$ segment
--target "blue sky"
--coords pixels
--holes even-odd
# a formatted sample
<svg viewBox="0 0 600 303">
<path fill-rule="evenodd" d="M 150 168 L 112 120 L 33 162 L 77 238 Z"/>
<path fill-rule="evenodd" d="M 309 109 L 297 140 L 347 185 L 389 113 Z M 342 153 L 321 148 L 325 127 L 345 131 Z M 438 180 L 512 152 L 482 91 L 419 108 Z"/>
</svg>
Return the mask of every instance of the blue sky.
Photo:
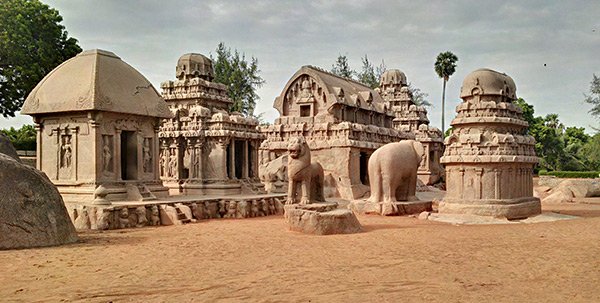
<svg viewBox="0 0 600 303">
<path fill-rule="evenodd" d="M 599 127 L 600 123 L 587 113 L 591 107 L 582 101 L 594 73 L 600 74 L 600 1 L 364 1 L 205 1 L 115 0 L 91 1 L 46 0 L 47 4 L 59 10 L 70 35 L 78 39 L 83 49 L 101 48 L 112 51 L 141 72 L 158 88 L 161 81 L 174 79 L 177 59 L 184 53 L 195 52 L 209 55 L 221 40 L 230 46 L 257 58 L 265 84 L 258 92 L 261 99 L 257 105 L 256 113 L 264 112 L 266 120 L 274 120 L 278 115 L 271 105 L 291 76 L 303 65 L 314 65 L 329 69 L 339 54 L 347 55 L 353 68 L 361 69 L 360 58 L 366 54 L 375 64 L 384 60 L 387 67 L 401 69 L 412 84 L 429 94 L 428 100 L 435 105 L 429 109 L 431 124 L 440 128 L 442 82 L 434 72 L 433 64 L 438 53 L 449 50 L 459 57 L 457 70 L 447 85 L 446 120 L 448 124 L 452 120 L 463 78 L 471 71 L 484 67 L 507 73 L 515 80 L 518 95 L 534 106 L 537 116 L 556 112 L 566 126 Z M 0 118 L 0 127 L 17 126 L 32 121 L 28 116 L 8 119 Z"/>
</svg>

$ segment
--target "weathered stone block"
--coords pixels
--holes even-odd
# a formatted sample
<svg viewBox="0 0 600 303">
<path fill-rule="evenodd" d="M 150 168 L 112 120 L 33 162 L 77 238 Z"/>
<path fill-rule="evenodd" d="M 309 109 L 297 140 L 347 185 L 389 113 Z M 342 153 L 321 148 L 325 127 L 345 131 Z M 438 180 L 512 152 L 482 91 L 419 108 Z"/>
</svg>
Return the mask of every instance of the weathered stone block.
<svg viewBox="0 0 600 303">
<path fill-rule="evenodd" d="M 374 214 L 390 216 L 397 216 L 415 214 L 432 210 L 432 201 L 405 201 L 389 203 L 379 202 L 381 203 L 373 203 L 366 200 L 352 200 L 348 206 L 348 208 L 356 214 L 362 215 L 367 214 Z"/>
<path fill-rule="evenodd" d="M 290 230 L 311 234 L 321 235 L 340 234 L 348 234 L 362 232 L 362 227 L 353 212 L 347 209 L 337 209 L 337 203 L 317 203 L 315 204 L 298 205 L 300 204 L 284 205 L 285 212 L 284 217 Z"/>
</svg>

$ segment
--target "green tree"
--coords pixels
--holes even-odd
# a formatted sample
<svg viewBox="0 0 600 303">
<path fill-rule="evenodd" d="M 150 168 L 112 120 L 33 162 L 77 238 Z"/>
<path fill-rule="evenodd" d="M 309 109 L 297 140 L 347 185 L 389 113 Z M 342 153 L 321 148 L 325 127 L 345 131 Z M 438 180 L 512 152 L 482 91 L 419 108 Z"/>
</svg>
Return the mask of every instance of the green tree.
<svg viewBox="0 0 600 303">
<path fill-rule="evenodd" d="M 16 111 L 20 109 L 26 97 L 42 78 L 59 64 L 81 52 L 76 39 L 70 38 L 64 26 L 60 24 L 63 20 L 58 11 L 36 0 L 1 0 L 0 5 L 0 113 L 5 117 L 14 117 Z"/>
<path fill-rule="evenodd" d="M 12 127 L 9 129 L 5 129 L 1 130 L 9 139 L 13 145 L 17 150 L 36 150 L 36 131 L 33 125 L 23 125 L 20 129 L 16 129 Z"/>
<path fill-rule="evenodd" d="M 408 88 L 411 92 L 413 97 L 413 101 L 415 105 L 420 106 L 430 107 L 433 105 L 426 99 L 429 95 L 413 85 L 412 83 L 408 83 Z"/>
<path fill-rule="evenodd" d="M 439 77 L 443 79 L 442 107 L 442 133 L 444 133 L 445 123 L 445 94 L 446 84 L 450 76 L 454 74 L 456 67 L 456 63 L 458 59 L 456 55 L 449 51 L 441 53 L 437 56 L 434 66 L 435 71 Z"/>
<path fill-rule="evenodd" d="M 219 83 L 225 84 L 228 88 L 228 96 L 234 101 L 230 110 L 242 113 L 247 116 L 254 116 L 254 111 L 257 100 L 260 99 L 256 92 L 265 82 L 263 78 L 259 75 L 260 71 L 258 68 L 258 60 L 254 57 L 251 58 L 249 63 L 246 59 L 245 54 L 241 54 L 236 50 L 233 51 L 222 42 L 218 44 L 216 51 L 216 60 L 211 57 L 214 63 L 214 80 Z"/>
<path fill-rule="evenodd" d="M 600 171 L 600 133 L 596 133 L 595 135 L 590 137 L 588 141 L 583 145 L 579 151 L 579 155 L 583 161 L 586 170 L 595 171 Z"/>
<path fill-rule="evenodd" d="M 589 112 L 594 116 L 599 119 L 600 119 L 600 77 L 598 77 L 594 74 L 593 73 L 593 78 L 590 84 L 590 94 L 584 94 L 585 98 L 584 101 L 590 104 L 594 107 L 591 108 Z"/>
<path fill-rule="evenodd" d="M 332 73 L 339 76 L 352 79 L 356 72 L 350 68 L 347 56 L 343 55 L 340 54 L 336 60 L 335 64 L 332 65 L 331 73 Z"/>
<path fill-rule="evenodd" d="M 379 86 L 379 77 L 377 77 L 374 66 L 372 64 L 368 59 L 367 54 L 361 59 L 362 63 L 362 70 L 357 75 L 357 80 L 373 89 Z"/>
</svg>

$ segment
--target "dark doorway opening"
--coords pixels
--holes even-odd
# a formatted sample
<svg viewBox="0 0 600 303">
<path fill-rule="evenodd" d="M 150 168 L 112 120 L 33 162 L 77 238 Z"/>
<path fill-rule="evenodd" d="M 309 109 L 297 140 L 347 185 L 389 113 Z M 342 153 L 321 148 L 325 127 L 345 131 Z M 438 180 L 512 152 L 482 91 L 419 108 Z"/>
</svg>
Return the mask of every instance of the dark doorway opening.
<svg viewBox="0 0 600 303">
<path fill-rule="evenodd" d="M 121 142 L 121 180 L 138 180 L 138 175 L 137 150 L 138 144 L 137 139 L 136 132 L 132 131 L 122 131 L 120 136 Z"/>
<path fill-rule="evenodd" d="M 247 153 L 248 157 L 247 162 L 248 160 L 248 166 L 247 164 L 248 170 L 247 174 L 249 178 L 253 178 L 254 177 L 253 175 L 254 167 L 253 169 L 254 161 L 254 157 L 253 153 L 252 144 L 249 142 L 247 146 L 248 149 Z"/>
<path fill-rule="evenodd" d="M 311 116 L 311 105 L 301 105 L 300 108 L 300 116 L 303 117 L 307 117 Z"/>
<path fill-rule="evenodd" d="M 226 167 L 227 177 L 230 179 L 234 178 L 233 177 L 231 174 L 231 151 L 233 144 L 233 140 L 229 143 L 226 149 Z"/>
<path fill-rule="evenodd" d="M 368 162 L 369 156 L 364 152 L 360 152 L 359 157 L 359 169 L 360 179 L 361 183 L 365 185 L 369 185 L 368 172 Z"/>
<path fill-rule="evenodd" d="M 234 140 L 235 148 L 235 156 L 234 154 L 235 160 L 235 176 L 238 180 L 243 178 L 243 168 L 245 159 L 244 158 L 244 141 L 236 140 Z"/>
</svg>

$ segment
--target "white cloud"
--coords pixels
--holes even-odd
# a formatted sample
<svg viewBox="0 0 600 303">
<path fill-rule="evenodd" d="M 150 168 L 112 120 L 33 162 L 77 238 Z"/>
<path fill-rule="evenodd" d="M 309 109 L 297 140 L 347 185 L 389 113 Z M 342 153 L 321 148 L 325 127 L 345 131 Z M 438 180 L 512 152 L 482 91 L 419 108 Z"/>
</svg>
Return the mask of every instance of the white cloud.
<svg viewBox="0 0 600 303">
<path fill-rule="evenodd" d="M 270 121 L 278 116 L 271 104 L 290 77 L 303 65 L 310 64 L 330 68 L 338 54 L 346 54 L 355 69 L 361 68 L 360 58 L 366 54 L 375 64 L 384 59 L 388 68 L 398 68 L 406 73 L 409 81 L 429 94 L 429 99 L 435 106 L 430 110 L 429 117 L 433 125 L 440 126 L 440 103 L 442 83 L 433 70 L 433 64 L 438 53 L 447 50 L 453 51 L 459 58 L 457 71 L 448 84 L 447 95 L 446 121 L 452 121 L 462 80 L 469 72 L 481 67 L 487 67 L 508 73 L 516 82 L 518 94 L 535 106 L 536 114 L 558 113 L 564 124 L 588 127 L 600 124 L 586 112 L 590 108 L 582 103 L 582 94 L 588 90 L 593 73 L 600 74 L 600 23 L 596 20 L 600 12 L 600 6 L 592 1 L 517 1 L 501 2 L 489 0 L 475 2 L 469 1 L 226 1 L 122 1 L 118 0 L 86 1 L 53 0 L 44 2 L 59 10 L 70 34 L 79 40 L 83 48 L 103 48 L 113 51 L 141 72 L 157 87 L 162 81 L 174 78 L 174 67 L 179 56 L 190 51 L 209 55 L 220 41 L 258 59 L 266 85 L 258 91 L 261 99 L 256 112 L 264 112 Z M 7 124 L 6 120 L 0 120 L 0 128 Z"/>
</svg>

